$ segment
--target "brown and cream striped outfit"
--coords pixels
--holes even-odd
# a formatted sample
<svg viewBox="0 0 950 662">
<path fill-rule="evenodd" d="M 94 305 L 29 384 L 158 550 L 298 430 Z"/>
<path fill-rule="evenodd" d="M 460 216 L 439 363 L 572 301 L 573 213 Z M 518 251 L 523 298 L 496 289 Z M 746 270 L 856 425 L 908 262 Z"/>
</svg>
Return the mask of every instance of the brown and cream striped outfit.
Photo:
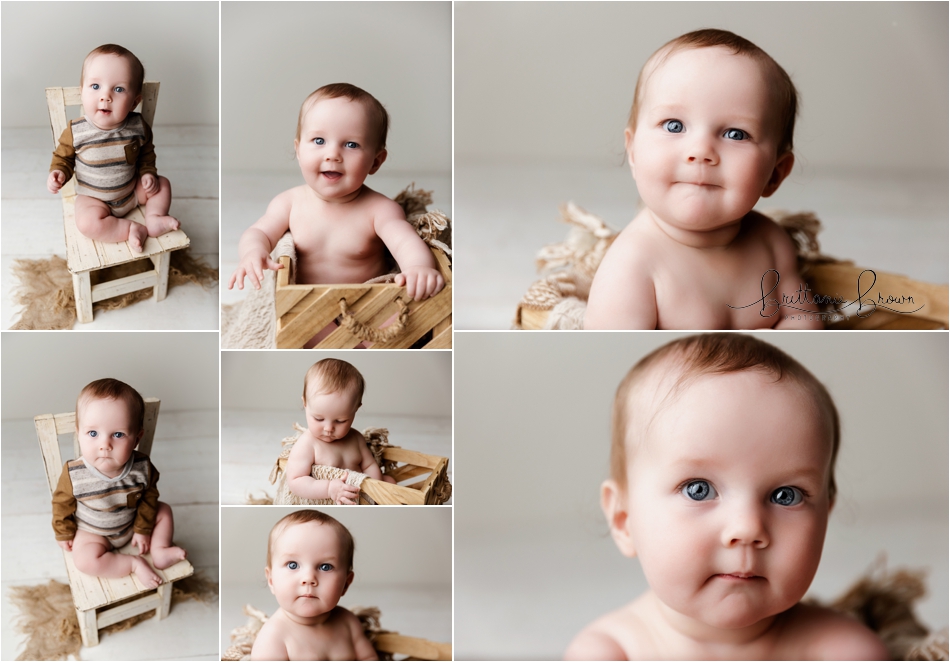
<svg viewBox="0 0 950 662">
<path fill-rule="evenodd" d="M 121 218 L 136 206 L 135 186 L 140 176 L 147 173 L 157 174 L 151 129 L 139 113 L 131 112 L 121 126 L 111 130 L 101 130 L 83 116 L 71 121 L 60 138 L 59 144 L 53 155 L 50 171 L 61 170 L 66 176 L 66 182 L 76 173 L 76 193 L 98 199 L 109 205 L 112 215 Z"/>
<path fill-rule="evenodd" d="M 106 538 L 117 549 L 132 539 L 133 533 L 149 535 L 154 527 L 159 495 L 156 485 L 159 475 L 147 456 L 136 450 L 118 477 L 110 478 L 85 463 L 82 458 L 66 462 L 53 497 L 53 526 L 57 540 L 73 540 L 77 528 Z"/>
</svg>

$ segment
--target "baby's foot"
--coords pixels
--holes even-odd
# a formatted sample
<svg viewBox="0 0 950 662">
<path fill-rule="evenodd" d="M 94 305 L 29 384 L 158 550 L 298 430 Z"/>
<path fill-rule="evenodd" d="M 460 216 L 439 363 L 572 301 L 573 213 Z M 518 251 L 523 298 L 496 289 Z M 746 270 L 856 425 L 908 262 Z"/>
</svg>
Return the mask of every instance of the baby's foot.
<svg viewBox="0 0 950 662">
<path fill-rule="evenodd" d="M 162 580 L 160 576 L 156 574 L 145 560 L 137 556 L 132 557 L 133 571 L 140 583 L 149 589 L 155 588 L 162 584 Z"/>
<path fill-rule="evenodd" d="M 180 227 L 179 221 L 173 217 L 166 215 L 162 216 L 156 215 L 147 215 L 145 217 L 148 234 L 147 236 L 156 237 L 171 231 L 176 230 Z"/>
<path fill-rule="evenodd" d="M 142 224 L 132 221 L 130 225 L 128 242 L 130 247 L 133 252 L 141 253 L 144 249 L 144 244 L 149 234 L 148 229 Z"/>
<path fill-rule="evenodd" d="M 185 559 L 187 554 L 185 550 L 176 546 L 172 546 L 160 548 L 153 546 L 150 551 L 152 561 L 156 568 L 163 569 L 170 567 L 176 563 Z"/>
</svg>

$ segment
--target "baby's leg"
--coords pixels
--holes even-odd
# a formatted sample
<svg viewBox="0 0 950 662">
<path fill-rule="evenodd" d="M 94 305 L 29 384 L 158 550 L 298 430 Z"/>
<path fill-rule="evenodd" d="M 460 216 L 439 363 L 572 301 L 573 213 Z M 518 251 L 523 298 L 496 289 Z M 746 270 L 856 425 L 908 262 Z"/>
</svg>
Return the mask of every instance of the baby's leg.
<svg viewBox="0 0 950 662">
<path fill-rule="evenodd" d="M 159 502 L 155 525 L 152 533 L 150 545 L 150 552 L 153 564 L 159 569 L 165 569 L 186 558 L 186 551 L 172 544 L 174 528 L 172 512 L 169 506 L 163 502 Z"/>
<path fill-rule="evenodd" d="M 76 532 L 73 544 L 73 557 L 75 565 L 80 571 L 96 577 L 117 578 L 124 577 L 134 572 L 141 583 L 148 588 L 155 588 L 161 584 L 162 580 L 151 568 L 145 560 L 137 556 L 126 555 L 112 551 L 112 546 L 104 537 L 80 530 Z"/>
<path fill-rule="evenodd" d="M 389 483 L 396 484 L 396 480 L 390 476 L 385 474 L 382 475 L 382 480 Z"/>
<path fill-rule="evenodd" d="M 140 177 L 136 185 L 136 194 L 139 204 L 145 204 L 145 216 L 148 236 L 156 237 L 179 228 L 180 224 L 178 220 L 168 214 L 171 202 L 171 189 L 169 181 L 164 177 L 157 176 L 158 190 L 150 194 L 145 191 Z"/>
<path fill-rule="evenodd" d="M 89 238 L 100 241 L 114 243 L 124 241 L 128 241 L 133 251 L 139 252 L 143 250 L 144 242 L 148 235 L 147 228 L 128 219 L 114 217 L 106 203 L 98 199 L 83 195 L 77 195 L 75 201 L 75 219 L 77 227 L 81 234 Z"/>
</svg>

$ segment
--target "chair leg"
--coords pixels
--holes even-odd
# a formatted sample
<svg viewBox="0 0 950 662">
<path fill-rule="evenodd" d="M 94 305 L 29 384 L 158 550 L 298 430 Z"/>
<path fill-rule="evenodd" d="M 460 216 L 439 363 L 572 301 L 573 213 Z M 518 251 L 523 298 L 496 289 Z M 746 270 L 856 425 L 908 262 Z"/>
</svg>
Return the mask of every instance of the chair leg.
<svg viewBox="0 0 950 662">
<path fill-rule="evenodd" d="M 170 261 L 170 252 L 164 252 L 157 255 L 150 256 L 157 273 L 157 280 L 154 289 L 154 300 L 157 302 L 163 300 L 167 295 Z"/>
<path fill-rule="evenodd" d="M 160 620 L 165 618 L 169 615 L 172 595 L 173 591 L 173 587 L 172 583 L 164 583 L 157 588 L 157 592 L 161 599 L 161 603 L 159 607 L 156 611 L 156 617 Z"/>
<path fill-rule="evenodd" d="M 83 611 L 76 609 L 79 623 L 82 642 L 84 646 L 89 647 L 97 646 L 99 642 L 96 615 L 96 610 L 94 609 Z"/>
<path fill-rule="evenodd" d="M 93 321 L 91 283 L 90 272 L 86 271 L 72 274 L 75 301 L 78 321 L 81 323 L 88 323 Z"/>
</svg>

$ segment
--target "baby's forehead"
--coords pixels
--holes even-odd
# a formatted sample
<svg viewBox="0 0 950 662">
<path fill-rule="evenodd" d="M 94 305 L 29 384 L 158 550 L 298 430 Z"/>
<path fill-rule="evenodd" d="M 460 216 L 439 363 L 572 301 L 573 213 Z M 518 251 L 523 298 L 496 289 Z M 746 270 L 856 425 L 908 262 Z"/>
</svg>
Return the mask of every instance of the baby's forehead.
<svg viewBox="0 0 950 662">
<path fill-rule="evenodd" d="M 344 117 L 350 120 L 357 119 L 366 126 L 370 126 L 370 116 L 368 108 L 362 102 L 341 96 L 328 98 L 315 98 L 306 110 L 303 121 L 305 125 L 312 121 L 316 121 L 321 116 Z"/>
<path fill-rule="evenodd" d="M 84 63 L 84 71 L 89 69 L 94 63 L 106 61 L 102 58 L 110 58 L 120 61 L 125 71 L 126 75 L 131 75 L 132 64 L 128 57 L 113 53 L 97 53 L 87 57 Z"/>
<path fill-rule="evenodd" d="M 289 545 L 291 540 L 308 539 L 306 540 L 332 541 L 338 550 L 342 548 L 342 539 L 336 527 L 316 521 L 306 521 L 287 524 L 280 530 L 276 532 L 271 543 L 272 553 L 279 554 L 284 546 Z"/>
</svg>

